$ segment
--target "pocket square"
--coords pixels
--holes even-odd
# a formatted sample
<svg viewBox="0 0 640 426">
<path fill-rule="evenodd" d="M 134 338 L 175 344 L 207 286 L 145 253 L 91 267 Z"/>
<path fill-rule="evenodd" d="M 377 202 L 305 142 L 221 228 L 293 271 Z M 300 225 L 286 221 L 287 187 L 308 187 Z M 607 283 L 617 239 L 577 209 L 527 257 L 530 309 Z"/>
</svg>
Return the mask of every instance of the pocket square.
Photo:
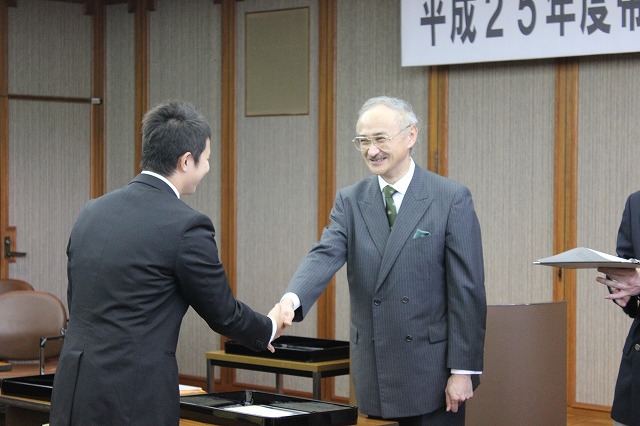
<svg viewBox="0 0 640 426">
<path fill-rule="evenodd" d="M 415 239 L 420 238 L 431 235 L 429 231 L 425 231 L 420 229 L 417 229 L 414 234 L 412 238 Z"/>
</svg>

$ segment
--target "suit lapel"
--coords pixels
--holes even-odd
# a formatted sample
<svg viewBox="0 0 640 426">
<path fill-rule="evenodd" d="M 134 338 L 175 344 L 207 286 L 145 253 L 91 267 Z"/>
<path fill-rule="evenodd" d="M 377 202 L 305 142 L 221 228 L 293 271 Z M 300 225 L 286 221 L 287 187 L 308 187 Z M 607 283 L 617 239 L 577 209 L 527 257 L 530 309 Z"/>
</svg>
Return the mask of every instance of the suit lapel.
<svg viewBox="0 0 640 426">
<path fill-rule="evenodd" d="M 377 176 L 374 175 L 369 178 L 368 187 L 364 192 L 363 196 L 358 202 L 360 208 L 364 219 L 365 224 L 370 234 L 373 241 L 381 256 L 384 255 L 385 249 L 390 232 L 380 189 L 378 183 Z"/>
<path fill-rule="evenodd" d="M 376 285 L 376 289 L 383 283 L 394 264 L 402 248 L 407 241 L 411 239 L 419 221 L 425 214 L 434 198 L 429 193 L 427 182 L 427 174 L 420 168 L 416 166 L 415 173 L 404 197 L 392 231 L 389 236 L 385 246 L 382 262 Z M 386 226 L 386 217 L 384 217 L 384 222 Z"/>
</svg>

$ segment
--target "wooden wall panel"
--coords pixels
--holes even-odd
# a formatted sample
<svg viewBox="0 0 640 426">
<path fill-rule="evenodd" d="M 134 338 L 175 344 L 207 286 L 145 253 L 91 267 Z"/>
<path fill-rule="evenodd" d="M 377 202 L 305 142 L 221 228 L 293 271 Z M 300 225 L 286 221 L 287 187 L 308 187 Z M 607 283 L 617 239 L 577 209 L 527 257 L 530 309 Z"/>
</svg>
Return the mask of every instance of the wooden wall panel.
<svg viewBox="0 0 640 426">
<path fill-rule="evenodd" d="M 526 62 L 519 64 L 500 64 L 452 66 L 449 72 L 449 177 L 462 183 L 470 188 L 481 224 L 485 265 L 485 275 L 488 303 L 501 304 L 548 302 L 553 300 L 551 269 L 533 266 L 533 260 L 550 255 L 553 248 L 553 177 L 554 129 L 553 125 L 555 74 L 555 65 L 549 62 Z"/>
<path fill-rule="evenodd" d="M 27 252 L 27 256 L 10 265 L 8 276 L 27 280 L 36 288 L 54 293 L 66 302 L 66 263 L 65 250 L 69 232 L 77 214 L 90 196 L 90 98 L 92 87 L 92 17 L 85 15 L 83 5 L 58 2 L 30 1 L 22 0 L 8 10 L 8 108 L 9 112 L 8 145 L 9 170 L 8 189 L 8 224 L 17 228 L 16 250 Z M 27 100 L 14 100 L 25 94 Z"/>
<path fill-rule="evenodd" d="M 28 282 L 37 290 L 52 292 L 66 304 L 67 277 L 66 272 L 66 246 L 71 228 L 78 214 L 88 199 L 90 190 L 89 181 L 90 174 L 89 151 L 89 105 L 13 100 L 9 102 L 11 130 L 9 141 L 11 147 L 9 161 L 11 165 L 9 173 L 10 188 L 9 207 L 9 223 L 17 228 L 16 250 L 27 252 L 27 256 L 10 265 L 10 277 L 22 279 Z"/>
<path fill-rule="evenodd" d="M 105 103 L 106 115 L 106 190 L 111 191 L 126 185 L 135 176 L 135 142 L 134 135 L 138 126 L 134 121 L 135 93 L 135 43 L 134 14 L 128 12 L 128 4 L 119 4 L 106 7 L 106 66 L 107 70 Z"/>
<path fill-rule="evenodd" d="M 259 311 L 268 312 L 281 297 L 291 277 L 317 237 L 318 121 L 318 7 L 317 1 L 301 0 L 287 0 L 271 1 L 248 0 L 236 3 L 237 13 L 237 72 L 238 90 L 236 94 L 237 147 L 237 296 Z M 292 8 L 308 7 L 310 14 L 310 68 L 309 115 L 249 117 L 245 116 L 244 68 L 245 58 L 245 13 Z M 237 381 L 256 383 L 271 387 L 274 383 L 273 374 L 237 371 Z M 289 334 L 316 337 L 316 308 L 304 322 L 294 325 Z M 285 376 L 283 380 L 285 389 L 296 389 L 307 392 L 311 389 L 311 380 Z"/>
<path fill-rule="evenodd" d="M 16 7 L 9 8 L 9 93 L 23 95 L 75 97 L 91 97 L 92 38 L 91 17 L 84 15 L 84 7 L 78 4 L 50 1 L 19 0 Z"/>
</svg>

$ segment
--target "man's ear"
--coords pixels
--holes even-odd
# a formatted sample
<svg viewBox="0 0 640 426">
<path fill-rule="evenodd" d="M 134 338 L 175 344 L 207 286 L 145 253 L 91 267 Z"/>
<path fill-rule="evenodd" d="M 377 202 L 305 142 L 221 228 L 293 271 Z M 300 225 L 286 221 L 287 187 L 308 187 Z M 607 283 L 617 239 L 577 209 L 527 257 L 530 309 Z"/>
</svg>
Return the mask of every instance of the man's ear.
<svg viewBox="0 0 640 426">
<path fill-rule="evenodd" d="M 418 128 L 414 125 L 410 127 L 410 134 L 409 132 L 410 140 L 409 149 L 411 149 L 415 144 L 417 140 L 418 132 Z"/>
<path fill-rule="evenodd" d="M 188 170 L 189 162 L 193 161 L 193 157 L 191 152 L 187 152 L 185 153 L 179 157 L 177 164 L 176 170 L 184 172 Z"/>
</svg>

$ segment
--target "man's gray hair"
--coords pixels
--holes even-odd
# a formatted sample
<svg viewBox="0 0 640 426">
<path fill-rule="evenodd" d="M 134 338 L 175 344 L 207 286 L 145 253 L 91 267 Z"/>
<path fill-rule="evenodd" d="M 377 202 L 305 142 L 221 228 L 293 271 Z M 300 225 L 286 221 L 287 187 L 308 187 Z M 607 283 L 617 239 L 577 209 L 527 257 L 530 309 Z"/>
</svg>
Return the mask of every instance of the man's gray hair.
<svg viewBox="0 0 640 426">
<path fill-rule="evenodd" d="M 412 105 L 402 99 L 386 96 L 379 96 L 368 99 L 362 106 L 358 114 L 358 118 L 356 123 L 356 127 L 364 113 L 374 107 L 381 105 L 385 106 L 400 113 L 401 120 L 400 127 L 405 127 L 411 125 L 418 127 L 418 120 L 416 114 L 414 113 Z"/>
</svg>

